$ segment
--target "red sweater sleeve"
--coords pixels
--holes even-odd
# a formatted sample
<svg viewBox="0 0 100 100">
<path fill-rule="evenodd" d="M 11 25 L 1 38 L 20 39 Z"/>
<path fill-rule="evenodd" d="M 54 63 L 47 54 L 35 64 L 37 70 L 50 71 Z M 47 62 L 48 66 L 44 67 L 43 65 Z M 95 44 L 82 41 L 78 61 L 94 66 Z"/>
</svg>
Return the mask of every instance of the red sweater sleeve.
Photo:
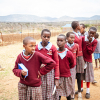
<svg viewBox="0 0 100 100">
<path fill-rule="evenodd" d="M 68 56 L 69 64 L 70 68 L 73 68 L 75 66 L 74 62 L 74 58 L 72 52 L 70 51 L 67 52 L 69 53 Z"/>
<path fill-rule="evenodd" d="M 47 73 L 53 69 L 56 64 L 55 61 L 50 58 L 45 56 L 42 54 L 38 52 L 39 54 L 39 58 L 41 62 L 42 63 L 47 65 L 45 66 L 44 67 L 40 69 L 40 74 L 43 75 L 47 74 Z"/>
<path fill-rule="evenodd" d="M 77 45 L 76 56 L 77 58 L 79 51 L 79 46 L 80 45 L 76 44 Z"/>
<path fill-rule="evenodd" d="M 88 54 L 90 54 L 90 55 L 94 52 L 97 45 L 97 40 L 94 40 L 93 42 L 89 44 L 89 42 L 86 47 L 87 49 Z"/>
<path fill-rule="evenodd" d="M 54 68 L 55 75 L 55 79 L 59 79 L 59 60 L 57 50 L 55 46 L 53 47 L 54 49 L 53 55 L 53 59 L 56 63 L 56 64 Z"/>
<path fill-rule="evenodd" d="M 20 55 L 18 55 L 17 60 L 16 58 L 14 69 L 12 70 L 15 76 L 22 78 L 21 71 L 21 69 L 18 69 L 18 63 L 20 63 Z"/>
</svg>

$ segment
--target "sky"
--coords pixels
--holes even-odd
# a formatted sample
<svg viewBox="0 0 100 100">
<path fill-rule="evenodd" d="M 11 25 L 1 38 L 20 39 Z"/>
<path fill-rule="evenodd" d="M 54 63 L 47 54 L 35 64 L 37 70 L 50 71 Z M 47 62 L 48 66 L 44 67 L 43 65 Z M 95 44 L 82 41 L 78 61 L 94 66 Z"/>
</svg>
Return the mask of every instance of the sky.
<svg viewBox="0 0 100 100">
<path fill-rule="evenodd" d="M 48 16 L 53 18 L 54 17 L 58 18 L 63 16 L 78 17 L 90 17 L 96 15 L 100 15 L 100 0 L 0 0 L 0 16 L 4 16 L 12 14 L 26 14 L 35 15 L 40 17 L 44 17 Z"/>
</svg>

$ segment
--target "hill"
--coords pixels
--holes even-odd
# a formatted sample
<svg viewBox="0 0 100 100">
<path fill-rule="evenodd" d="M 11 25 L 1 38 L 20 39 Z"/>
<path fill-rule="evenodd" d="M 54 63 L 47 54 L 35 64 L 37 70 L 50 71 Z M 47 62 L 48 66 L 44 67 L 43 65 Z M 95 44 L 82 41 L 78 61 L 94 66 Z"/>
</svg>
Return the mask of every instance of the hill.
<svg viewBox="0 0 100 100">
<path fill-rule="evenodd" d="M 0 17 L 0 22 L 57 22 L 70 21 L 78 20 L 78 21 L 82 20 L 80 21 L 85 20 L 100 20 L 100 15 L 95 15 L 91 17 L 77 17 L 63 16 L 59 18 L 45 17 L 41 17 L 33 15 L 21 14 L 11 14 L 13 15 L 1 16 Z"/>
</svg>

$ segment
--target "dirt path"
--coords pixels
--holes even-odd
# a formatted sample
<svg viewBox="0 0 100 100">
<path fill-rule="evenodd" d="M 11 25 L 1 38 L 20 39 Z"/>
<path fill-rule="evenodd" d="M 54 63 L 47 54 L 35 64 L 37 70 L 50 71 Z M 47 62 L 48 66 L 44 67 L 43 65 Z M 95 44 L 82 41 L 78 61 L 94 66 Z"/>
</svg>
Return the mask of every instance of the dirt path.
<svg viewBox="0 0 100 100">
<path fill-rule="evenodd" d="M 19 79 L 19 78 L 13 75 L 12 70 L 14 66 L 15 61 L 18 54 L 23 50 L 22 43 L 16 43 L 18 44 L 14 44 L 7 46 L 0 47 L 0 63 L 1 67 L 6 68 L 2 71 L 0 71 L 0 100 L 18 100 L 18 93 L 17 86 Z M 100 94 L 99 96 L 100 92 L 100 68 L 99 70 L 95 70 L 94 72 L 95 78 L 96 79 L 98 83 L 93 85 L 93 84 L 90 85 L 91 97 L 89 100 L 100 100 Z M 86 89 L 86 85 L 84 82 L 84 88 L 83 88 L 84 90 L 82 94 L 83 96 L 83 100 L 87 100 L 85 98 Z M 56 45 L 56 37 L 52 37 L 50 41 L 55 45 Z M 62 97 L 62 100 L 66 100 L 66 98 L 64 97 Z M 75 88 L 77 91 L 77 84 Z M 76 98 L 75 100 L 77 100 L 77 95 L 75 96 Z M 37 41 L 37 42 L 38 43 L 40 40 Z"/>
</svg>

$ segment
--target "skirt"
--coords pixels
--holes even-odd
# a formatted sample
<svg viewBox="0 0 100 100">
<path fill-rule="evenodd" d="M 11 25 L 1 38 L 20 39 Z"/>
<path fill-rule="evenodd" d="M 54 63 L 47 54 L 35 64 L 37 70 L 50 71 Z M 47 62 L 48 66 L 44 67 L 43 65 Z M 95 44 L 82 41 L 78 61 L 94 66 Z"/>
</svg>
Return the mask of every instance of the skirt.
<svg viewBox="0 0 100 100">
<path fill-rule="evenodd" d="M 45 100 L 54 100 L 54 96 L 52 94 L 54 86 L 54 70 L 53 68 L 50 72 L 45 75 L 44 75 L 41 77 L 42 85 L 41 84 L 42 88 L 42 99 Z"/>
<path fill-rule="evenodd" d="M 75 84 L 76 72 L 76 65 L 74 68 L 70 69 L 72 81 L 72 93 L 70 94 L 74 95 L 75 93 Z"/>
<path fill-rule="evenodd" d="M 82 73 L 82 75 L 81 79 L 86 81 L 87 82 L 93 82 L 94 80 L 94 74 L 93 67 L 92 63 L 88 62 L 87 61 L 87 66 L 85 70 L 84 68 L 84 73 Z"/>
<path fill-rule="evenodd" d="M 72 89 L 72 78 L 70 77 L 60 77 L 59 82 L 59 86 L 56 90 L 58 97 L 61 96 L 69 97 L 67 96 L 71 95 Z M 57 100 L 59 100 L 58 98 Z"/>
<path fill-rule="evenodd" d="M 99 59 L 100 57 L 100 53 L 94 53 L 94 59 Z"/>
<path fill-rule="evenodd" d="M 83 56 L 78 56 L 76 59 L 76 73 L 84 73 L 84 61 Z"/>
<path fill-rule="evenodd" d="M 42 100 L 42 91 L 41 86 L 37 87 L 33 87 L 27 86 L 23 84 L 22 85 L 19 81 L 18 86 L 18 88 L 19 100 Z"/>
</svg>

